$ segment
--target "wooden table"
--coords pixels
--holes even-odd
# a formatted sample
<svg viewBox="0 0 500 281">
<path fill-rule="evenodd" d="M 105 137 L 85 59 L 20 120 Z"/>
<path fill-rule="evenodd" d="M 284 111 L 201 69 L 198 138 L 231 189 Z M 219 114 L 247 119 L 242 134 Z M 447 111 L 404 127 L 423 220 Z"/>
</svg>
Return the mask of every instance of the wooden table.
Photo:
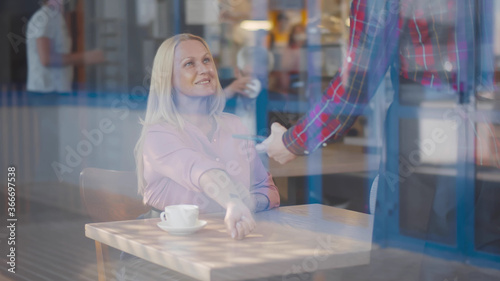
<svg viewBox="0 0 500 281">
<path fill-rule="evenodd" d="M 156 225 L 159 219 L 151 219 L 85 224 L 86 236 L 96 241 L 96 247 L 99 275 L 99 280 L 105 280 L 104 268 L 101 249 L 104 244 L 118 249 L 200 280 L 232 280 L 258 278 L 273 276 L 288 276 L 292 274 L 365 264 L 369 263 L 371 246 L 373 216 L 318 204 L 283 207 L 254 215 L 258 225 L 253 232 L 243 240 L 232 240 L 226 233 L 222 214 L 201 215 L 200 218 L 208 221 L 207 227 L 189 236 L 172 236 L 162 230 Z"/>
</svg>

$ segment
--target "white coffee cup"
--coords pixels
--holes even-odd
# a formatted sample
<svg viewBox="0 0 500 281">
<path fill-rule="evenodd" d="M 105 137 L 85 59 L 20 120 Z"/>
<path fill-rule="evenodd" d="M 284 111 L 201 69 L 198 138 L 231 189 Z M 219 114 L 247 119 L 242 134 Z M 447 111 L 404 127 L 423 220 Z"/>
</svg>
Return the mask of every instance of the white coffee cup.
<svg viewBox="0 0 500 281">
<path fill-rule="evenodd" d="M 165 211 L 160 214 L 161 220 L 168 223 L 169 226 L 182 228 L 183 227 L 190 227 L 195 226 L 198 221 L 199 211 L 199 207 L 196 205 L 189 205 L 185 204 L 183 205 L 173 205 L 165 207 Z"/>
</svg>

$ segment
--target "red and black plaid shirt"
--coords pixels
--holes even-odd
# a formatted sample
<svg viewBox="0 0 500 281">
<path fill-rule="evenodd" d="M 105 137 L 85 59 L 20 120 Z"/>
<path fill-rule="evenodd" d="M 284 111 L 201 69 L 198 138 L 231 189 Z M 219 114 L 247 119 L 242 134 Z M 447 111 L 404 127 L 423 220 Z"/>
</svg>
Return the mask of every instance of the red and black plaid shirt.
<svg viewBox="0 0 500 281">
<path fill-rule="evenodd" d="M 401 76 L 429 87 L 462 90 L 469 86 L 467 78 L 473 68 L 467 58 L 471 56 L 472 43 L 469 36 L 474 36 L 474 0 L 353 0 L 351 7 L 350 22 L 350 37 L 343 66 L 333 78 L 320 101 L 283 136 L 284 145 L 293 153 L 299 155 L 307 154 L 319 147 L 328 139 L 341 137 L 353 124 L 379 86 L 389 67 L 397 67 Z"/>
</svg>

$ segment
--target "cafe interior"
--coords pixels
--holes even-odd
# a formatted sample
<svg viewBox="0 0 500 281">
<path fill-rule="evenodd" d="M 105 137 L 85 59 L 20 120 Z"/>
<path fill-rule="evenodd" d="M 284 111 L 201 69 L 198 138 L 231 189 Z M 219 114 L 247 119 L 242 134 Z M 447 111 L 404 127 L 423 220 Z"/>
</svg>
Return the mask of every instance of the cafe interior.
<svg viewBox="0 0 500 281">
<path fill-rule="evenodd" d="M 352 16 L 367 3 L 422 2 L 409 0 L 85 0 L 1 0 L 0 5 L 0 62 L 0 144 L 1 178 L 0 280 L 436 280 L 440 281 L 500 280 L 500 37 L 500 1 L 469 0 L 470 21 L 464 25 L 474 33 L 466 58 L 432 60 L 438 67 L 439 76 L 464 77 L 466 87 L 435 87 L 417 70 L 407 75 L 412 84 L 394 78 L 394 71 L 372 67 L 360 74 L 345 66 L 364 64 L 350 52 L 361 38 L 355 29 L 371 22 Z M 272 123 L 278 123 L 286 129 L 297 128 L 310 112 L 333 101 L 339 106 L 330 113 L 352 105 L 342 97 L 325 99 L 336 83 L 351 75 L 363 76 L 373 86 L 362 88 L 371 93 L 350 113 L 356 116 L 340 134 L 333 133 L 285 164 L 278 162 L 264 150 L 253 150 L 254 158 L 272 177 L 279 196 L 279 207 L 253 213 L 254 226 L 242 239 L 234 239 L 227 232 L 227 214 L 206 212 L 200 206 L 199 219 L 182 231 L 167 223 L 176 219 L 164 206 L 152 208 L 138 188 L 137 167 L 134 152 L 142 131 L 155 74 L 155 55 L 166 39 L 186 32 L 205 39 L 226 101 L 224 111 L 238 116 L 246 128 L 232 135 L 252 147 L 273 134 Z M 427 63 L 426 53 L 435 46 L 421 43 L 431 31 L 418 29 L 426 14 L 407 19 L 411 28 L 417 26 L 417 34 L 402 28 L 392 33 L 409 34 L 424 48 L 422 53 L 402 46 L 393 56 L 403 58 L 412 51 Z M 42 62 L 40 38 L 48 39 L 50 52 L 73 54 L 75 59 L 47 65 Z M 380 35 L 375 26 L 366 37 L 384 36 L 384 44 L 397 41 L 390 32 Z M 441 22 L 439 28 L 455 28 L 461 20 Z M 42 71 L 58 71 L 47 84 Z M 244 90 L 230 88 L 246 76 Z M 322 115 L 307 125 L 329 122 Z M 49 26 L 42 35 L 32 27 Z M 180 156 L 174 166 L 188 167 Z M 459 45 L 449 41 L 443 53 Z M 231 176 L 231 161 L 222 164 Z M 158 208 L 162 216 L 146 216 Z M 403 59 L 401 68 L 414 66 Z M 406 18 L 404 7 L 397 13 Z M 312 140 L 315 133 L 303 132 Z M 375 16 L 384 18 L 385 10 Z M 164 141 L 164 147 L 175 145 Z"/>
</svg>

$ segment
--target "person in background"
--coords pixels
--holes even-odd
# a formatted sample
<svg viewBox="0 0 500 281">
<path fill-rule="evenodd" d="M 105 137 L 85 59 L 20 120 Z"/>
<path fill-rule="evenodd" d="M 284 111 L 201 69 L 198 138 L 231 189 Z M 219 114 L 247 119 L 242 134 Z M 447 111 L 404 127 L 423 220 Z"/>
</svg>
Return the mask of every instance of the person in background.
<svg viewBox="0 0 500 281">
<path fill-rule="evenodd" d="M 28 21 L 26 30 L 27 70 L 27 78 L 28 104 L 34 106 L 33 114 L 37 115 L 35 119 L 38 130 L 35 131 L 40 134 L 34 138 L 39 140 L 33 144 L 34 153 L 38 154 L 34 163 L 35 177 L 39 180 L 58 180 L 51 165 L 59 160 L 60 122 L 57 108 L 39 107 L 41 105 L 58 106 L 62 95 L 66 96 L 73 92 L 72 86 L 73 80 L 73 65 L 90 65 L 105 62 L 105 56 L 101 50 L 95 50 L 79 53 L 72 53 L 71 39 L 69 35 L 67 26 L 63 15 L 64 11 L 64 5 L 62 0 L 42 0 L 42 5 Z"/>
<path fill-rule="evenodd" d="M 265 97 L 260 95 L 267 91 L 268 72 L 273 68 L 274 60 L 273 55 L 263 47 L 255 46 L 247 46 L 240 49 L 237 54 L 237 67 L 235 70 L 235 80 L 221 81 L 227 99 L 225 111 L 233 113 L 242 119 L 242 121 L 248 129 L 250 134 L 256 134 L 257 130 L 257 122 L 256 109 L 258 101 Z M 229 85 L 223 86 L 229 83 Z"/>
<path fill-rule="evenodd" d="M 104 53 L 100 50 L 95 50 L 79 53 L 71 53 L 71 40 L 65 20 L 63 16 L 64 8 L 63 2 L 59 0 L 44 0 L 40 9 L 30 18 L 27 28 L 27 58 L 28 64 L 27 91 L 37 93 L 68 93 L 72 92 L 73 73 L 73 66 L 84 64 L 88 65 L 101 63 L 105 61 Z"/>
<path fill-rule="evenodd" d="M 295 125 L 288 129 L 275 122 L 271 127 L 271 134 L 257 149 L 266 151 L 269 156 L 283 165 L 299 156 L 307 155 L 319 148 L 329 139 L 339 139 L 347 132 L 374 94 L 389 70 L 396 96 L 411 99 L 436 100 L 453 98 L 458 107 L 467 104 L 469 93 L 473 93 L 478 86 L 491 89 L 492 71 L 485 70 L 492 58 L 487 41 L 491 24 L 491 1 L 418 0 L 355 0 L 351 2 L 349 38 L 343 66 L 333 78 L 321 99 Z M 408 159 L 412 152 L 420 150 L 407 128 L 404 135 L 388 131 L 388 125 L 399 117 L 398 106 L 391 106 L 387 113 L 385 141 L 404 136 L 410 141 L 400 143 L 400 148 L 389 147 L 385 142 L 383 151 L 389 151 L 393 167 L 382 162 L 378 179 L 375 183 L 378 187 L 373 239 L 374 243 L 386 243 L 385 220 L 393 214 L 383 195 L 391 194 L 391 184 L 397 182 L 399 189 L 414 195 L 411 199 L 420 211 L 418 223 L 425 239 L 453 245 L 457 230 L 456 222 L 471 214 L 458 214 L 456 205 L 460 198 L 454 189 L 458 184 L 455 178 L 439 174 L 434 175 L 437 179 L 431 180 L 423 174 L 416 173 L 400 178 L 401 159 Z M 476 190 L 479 194 L 474 204 L 475 212 L 486 210 L 475 223 L 476 241 L 466 241 L 475 245 L 475 249 L 500 254 L 500 229 L 498 225 L 500 194 L 497 183 L 489 181 L 477 181 Z M 451 266 L 435 266 L 425 258 L 422 264 L 421 278 L 425 280 L 485 280 L 481 276 L 463 275 Z M 462 155 L 473 155 L 477 153 L 464 146 L 454 152 Z M 474 121 L 458 118 L 463 126 L 474 126 Z M 489 235 L 480 235 L 485 238 L 480 242 L 477 235 L 486 231 Z M 488 153 L 498 156 L 498 148 Z M 466 245 L 455 245 L 459 248 L 466 248 Z M 465 165 L 474 165 L 474 163 L 458 163 Z M 476 72 L 475 66 L 482 67 Z M 475 61 L 475 56 L 483 56 Z M 406 128 L 400 126 L 401 132 Z"/>
<path fill-rule="evenodd" d="M 276 23 L 273 28 L 269 34 L 269 48 L 272 50 L 276 48 L 283 48 L 287 46 L 289 39 L 289 24 L 290 20 L 286 14 L 281 11 L 276 17 Z"/>
<path fill-rule="evenodd" d="M 307 79 L 307 77 L 301 77 L 301 74 L 307 71 L 307 67 L 306 60 L 307 56 L 306 49 L 305 50 L 307 37 L 305 26 L 302 24 L 296 24 L 291 29 L 287 48 L 284 49 L 281 56 L 286 59 L 281 60 L 280 72 L 279 73 L 279 87 L 289 94 L 294 91 L 291 89 L 302 87 Z"/>
<path fill-rule="evenodd" d="M 276 123 L 271 127 L 272 134 L 259 148 L 266 151 L 270 157 L 283 164 L 293 160 L 298 156 L 306 155 L 320 147 L 329 139 L 339 139 L 353 124 L 357 117 L 354 113 L 362 110 L 374 94 L 388 70 L 398 78 L 404 79 L 401 84 L 414 83 L 428 88 L 460 91 L 472 83 L 463 77 L 468 72 L 459 70 L 466 61 L 467 52 L 454 47 L 462 42 L 465 47 L 472 48 L 465 40 L 464 30 L 468 30 L 460 20 L 470 20 L 465 6 L 457 4 L 450 0 L 438 0 L 434 5 L 426 1 L 420 4 L 413 0 L 355 0 L 351 5 L 350 23 L 358 23 L 350 25 L 350 36 L 348 48 L 342 69 L 335 74 L 321 100 L 292 127 L 288 130 Z M 439 20 L 435 25 L 440 28 L 434 29 L 428 25 L 428 20 L 435 20 L 436 11 L 440 11 Z M 423 19 L 415 23 L 408 19 L 417 14 Z M 451 13 L 466 13 L 457 17 Z M 451 5 L 453 9 L 447 11 L 445 7 Z M 443 40 L 449 36 L 452 36 L 450 40 Z M 427 54 L 424 57 L 416 52 Z M 315 122 L 319 118 L 323 122 Z M 427 35 L 421 39 L 421 34 Z"/>
</svg>

